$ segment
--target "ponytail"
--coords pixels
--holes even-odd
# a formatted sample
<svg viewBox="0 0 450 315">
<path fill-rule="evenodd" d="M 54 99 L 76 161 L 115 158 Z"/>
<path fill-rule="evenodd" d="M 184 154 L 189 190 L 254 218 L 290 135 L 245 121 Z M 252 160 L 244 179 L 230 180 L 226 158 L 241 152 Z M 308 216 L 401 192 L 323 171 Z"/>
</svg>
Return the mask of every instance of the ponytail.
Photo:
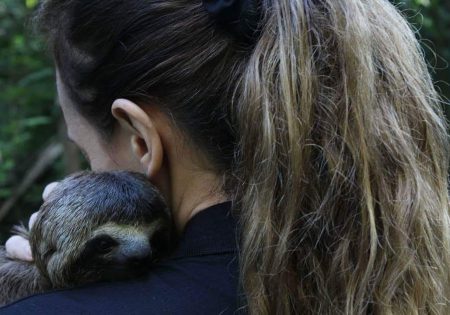
<svg viewBox="0 0 450 315">
<path fill-rule="evenodd" d="M 403 18 L 387 0 L 362 1 L 358 0 L 281 0 L 264 2 L 264 29 L 239 83 L 239 96 L 233 105 L 240 140 L 234 176 L 240 179 L 237 199 L 241 210 L 242 236 L 241 273 L 249 310 L 253 314 L 445 314 L 449 313 L 450 259 L 449 250 L 450 224 L 446 176 L 449 160 L 447 126 L 421 52 L 413 33 Z"/>
</svg>

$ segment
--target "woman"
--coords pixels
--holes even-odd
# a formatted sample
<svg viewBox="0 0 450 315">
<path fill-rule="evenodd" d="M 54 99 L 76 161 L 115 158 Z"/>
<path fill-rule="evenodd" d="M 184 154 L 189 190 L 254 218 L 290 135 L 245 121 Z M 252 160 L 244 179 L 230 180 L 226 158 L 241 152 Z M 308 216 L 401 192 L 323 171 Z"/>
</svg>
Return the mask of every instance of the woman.
<svg viewBox="0 0 450 315">
<path fill-rule="evenodd" d="M 447 184 L 448 150 L 447 125 L 416 38 L 405 20 L 387 0 L 268 0 L 264 1 L 120 0 L 101 1 L 47 0 L 39 10 L 37 19 L 49 40 L 58 73 L 58 92 L 70 135 L 86 152 L 93 169 L 125 168 L 144 172 L 162 191 L 173 209 L 182 241 L 192 242 L 192 228 L 208 247 L 212 238 L 223 250 L 169 261 L 143 282 L 81 289 L 28 299 L 9 308 L 10 312 L 68 305 L 66 310 L 96 310 L 191 314 L 234 313 L 239 304 L 252 314 L 448 314 L 450 291 L 450 228 Z M 244 299 L 240 295 L 235 277 L 234 224 L 227 214 L 230 200 L 240 224 L 239 267 Z M 25 254 L 14 243 L 9 249 L 21 258 Z M 194 260 L 197 268 L 185 267 Z M 135 302 L 128 296 L 137 291 Z"/>
</svg>

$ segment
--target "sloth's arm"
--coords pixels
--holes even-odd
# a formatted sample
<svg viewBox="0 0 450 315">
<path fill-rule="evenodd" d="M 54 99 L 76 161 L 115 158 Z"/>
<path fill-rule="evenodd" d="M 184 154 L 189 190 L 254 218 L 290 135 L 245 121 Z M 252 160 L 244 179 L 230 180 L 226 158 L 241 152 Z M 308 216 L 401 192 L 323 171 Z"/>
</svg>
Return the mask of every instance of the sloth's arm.
<svg viewBox="0 0 450 315">
<path fill-rule="evenodd" d="M 4 246 L 0 246 L 0 306 L 4 305 L 25 297 L 45 291 L 45 280 L 41 275 L 33 263 L 22 261 L 13 260 L 7 257 Z"/>
</svg>

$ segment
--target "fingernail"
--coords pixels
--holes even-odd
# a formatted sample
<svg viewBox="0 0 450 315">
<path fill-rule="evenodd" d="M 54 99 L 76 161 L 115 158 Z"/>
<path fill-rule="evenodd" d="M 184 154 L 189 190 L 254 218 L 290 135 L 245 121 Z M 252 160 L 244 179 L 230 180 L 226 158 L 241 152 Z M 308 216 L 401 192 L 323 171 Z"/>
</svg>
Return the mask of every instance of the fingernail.
<svg viewBox="0 0 450 315">
<path fill-rule="evenodd" d="M 14 236 L 7 240 L 7 241 L 5 245 L 6 253 L 7 251 L 7 256 L 11 258 L 16 259 L 28 261 L 33 261 L 31 249 L 30 245 L 28 241 L 22 237 L 18 236 Z"/>
</svg>

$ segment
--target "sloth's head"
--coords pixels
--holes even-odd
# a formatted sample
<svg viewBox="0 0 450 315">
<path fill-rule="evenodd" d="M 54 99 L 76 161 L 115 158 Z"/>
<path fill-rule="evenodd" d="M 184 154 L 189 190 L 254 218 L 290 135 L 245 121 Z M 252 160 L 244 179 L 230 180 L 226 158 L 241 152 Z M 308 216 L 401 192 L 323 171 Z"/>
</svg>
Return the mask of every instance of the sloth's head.
<svg viewBox="0 0 450 315">
<path fill-rule="evenodd" d="M 51 283 L 53 287 L 63 287 L 97 281 L 126 279 L 139 275 L 149 269 L 151 263 L 168 252 L 172 246 L 173 232 L 170 213 L 160 194 L 143 175 L 122 171 L 112 172 L 84 172 L 73 175 L 60 182 L 40 209 L 40 213 L 31 231 L 30 240 L 36 265 Z"/>
</svg>

